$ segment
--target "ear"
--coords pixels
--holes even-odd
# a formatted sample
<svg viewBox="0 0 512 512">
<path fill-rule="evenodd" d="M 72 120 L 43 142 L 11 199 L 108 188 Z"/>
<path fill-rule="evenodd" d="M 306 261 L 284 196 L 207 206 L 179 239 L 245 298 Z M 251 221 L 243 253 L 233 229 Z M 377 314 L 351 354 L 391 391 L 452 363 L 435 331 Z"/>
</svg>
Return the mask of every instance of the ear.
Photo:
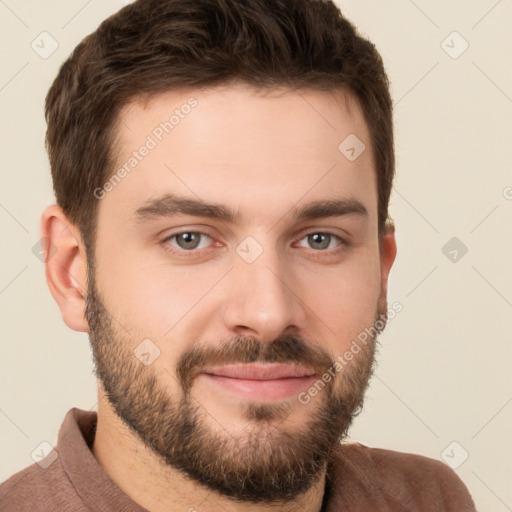
<svg viewBox="0 0 512 512">
<path fill-rule="evenodd" d="M 396 257 L 397 251 L 395 236 L 395 227 L 392 221 L 388 220 L 386 223 L 385 230 L 380 241 L 380 252 L 381 274 L 381 298 L 386 301 L 387 293 L 387 288 L 390 271 Z"/>
<path fill-rule="evenodd" d="M 50 292 L 58 304 L 65 324 L 73 330 L 83 332 L 89 332 L 89 327 L 85 315 L 85 298 L 87 294 L 87 265 L 86 254 L 79 229 L 69 221 L 67 217 L 59 206 L 55 204 L 47 207 L 41 217 L 41 243 L 45 251 L 45 268 L 46 278 Z"/>
</svg>

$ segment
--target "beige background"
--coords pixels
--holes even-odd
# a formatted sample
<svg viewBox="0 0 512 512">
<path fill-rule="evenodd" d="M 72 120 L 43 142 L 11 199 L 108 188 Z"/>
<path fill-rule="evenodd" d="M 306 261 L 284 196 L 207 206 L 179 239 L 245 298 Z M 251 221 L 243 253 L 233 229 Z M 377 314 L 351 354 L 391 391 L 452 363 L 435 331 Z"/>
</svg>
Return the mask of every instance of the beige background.
<svg viewBox="0 0 512 512">
<path fill-rule="evenodd" d="M 389 302 L 399 301 L 404 307 L 383 333 L 379 366 L 363 411 L 354 424 L 350 437 L 365 444 L 443 458 L 453 464 L 473 495 L 480 511 L 512 511 L 512 373 L 512 264 L 512 76 L 510 72 L 512 1 L 506 0 L 431 2 L 424 0 L 338 0 L 343 12 L 376 44 L 384 58 L 392 83 L 396 125 L 397 177 L 390 207 L 397 226 L 398 257 L 391 275 Z M 1 66 L 0 70 L 1 148 L 0 220 L 2 239 L 0 274 L 1 355 L 0 360 L 0 481 L 33 462 L 31 454 L 43 440 L 55 445 L 59 426 L 66 412 L 72 407 L 96 408 L 95 387 L 87 336 L 67 329 L 46 286 L 43 265 L 31 250 L 39 239 L 39 217 L 43 208 L 53 200 L 49 167 L 44 145 L 43 99 L 60 65 L 79 41 L 124 2 L 97 0 L 0 1 Z M 59 43 L 55 52 L 43 60 L 30 46 L 44 30 Z M 441 250 L 453 236 L 468 248 L 464 256 L 457 247 L 457 262 L 451 261 Z M 468 49 L 454 59 L 467 41 Z M 52 47 L 46 38 L 46 52 Z"/>
</svg>

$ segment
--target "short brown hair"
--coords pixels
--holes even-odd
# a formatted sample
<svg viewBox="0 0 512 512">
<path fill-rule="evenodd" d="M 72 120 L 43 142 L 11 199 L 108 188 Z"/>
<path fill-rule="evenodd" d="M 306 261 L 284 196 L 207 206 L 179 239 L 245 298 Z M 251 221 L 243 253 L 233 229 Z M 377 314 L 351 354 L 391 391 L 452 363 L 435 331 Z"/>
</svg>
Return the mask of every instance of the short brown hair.
<svg viewBox="0 0 512 512">
<path fill-rule="evenodd" d="M 393 138 L 392 105 L 387 76 L 380 56 L 373 44 L 361 36 L 333 2 L 328 0 L 137 0 L 103 21 L 97 30 L 83 39 L 63 64 L 46 97 L 45 114 L 47 123 L 46 146 L 49 156 L 56 200 L 72 223 L 78 226 L 89 254 L 93 251 L 97 219 L 98 198 L 92 192 L 106 182 L 114 171 L 114 149 L 116 119 L 122 107 L 134 98 L 179 88 L 221 85 L 236 81 L 260 88 L 308 88 L 331 91 L 347 89 L 358 99 L 369 128 L 377 171 L 379 236 L 384 233 L 395 166 Z"/>
</svg>

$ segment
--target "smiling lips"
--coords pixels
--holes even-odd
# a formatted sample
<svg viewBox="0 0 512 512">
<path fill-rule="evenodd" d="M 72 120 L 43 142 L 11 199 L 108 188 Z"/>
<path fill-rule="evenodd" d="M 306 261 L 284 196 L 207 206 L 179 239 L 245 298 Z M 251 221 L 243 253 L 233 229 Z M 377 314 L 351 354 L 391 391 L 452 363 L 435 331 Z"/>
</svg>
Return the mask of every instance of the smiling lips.
<svg viewBox="0 0 512 512">
<path fill-rule="evenodd" d="M 290 364 L 270 364 L 252 363 L 250 364 L 239 364 L 220 367 L 207 368 L 200 374 L 213 383 L 228 391 L 253 399 L 269 401 L 282 399 L 298 393 L 306 387 L 314 378 L 314 371 L 306 367 Z"/>
<path fill-rule="evenodd" d="M 252 363 L 248 364 L 240 364 L 209 368 L 205 369 L 203 373 L 220 376 L 239 379 L 262 380 L 272 380 L 284 378 L 294 378 L 314 375 L 314 372 L 308 368 L 289 364 L 273 364 L 275 363 L 265 364 Z"/>
</svg>

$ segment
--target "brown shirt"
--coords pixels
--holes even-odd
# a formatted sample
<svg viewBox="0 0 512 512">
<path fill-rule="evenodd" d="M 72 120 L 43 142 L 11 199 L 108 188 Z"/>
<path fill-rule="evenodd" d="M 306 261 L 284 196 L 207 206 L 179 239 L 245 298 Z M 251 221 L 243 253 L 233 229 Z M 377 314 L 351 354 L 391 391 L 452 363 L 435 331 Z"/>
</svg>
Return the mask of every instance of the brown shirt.
<svg viewBox="0 0 512 512">
<path fill-rule="evenodd" d="M 337 463 L 329 477 L 329 491 L 326 512 L 445 512 L 476 512 L 473 502 L 465 486 L 453 470 L 441 462 L 421 456 L 367 447 L 358 443 L 340 445 Z M 59 432 L 57 447 L 42 460 L 16 473 L 0 485 L 0 511 L 18 512 L 25 511 L 35 512 L 64 511 L 68 512 L 103 511 L 142 512 L 147 511 L 131 499 L 108 475 L 94 457 L 91 448 L 94 437 L 97 418 L 96 412 L 72 408 L 66 415 Z"/>
</svg>

